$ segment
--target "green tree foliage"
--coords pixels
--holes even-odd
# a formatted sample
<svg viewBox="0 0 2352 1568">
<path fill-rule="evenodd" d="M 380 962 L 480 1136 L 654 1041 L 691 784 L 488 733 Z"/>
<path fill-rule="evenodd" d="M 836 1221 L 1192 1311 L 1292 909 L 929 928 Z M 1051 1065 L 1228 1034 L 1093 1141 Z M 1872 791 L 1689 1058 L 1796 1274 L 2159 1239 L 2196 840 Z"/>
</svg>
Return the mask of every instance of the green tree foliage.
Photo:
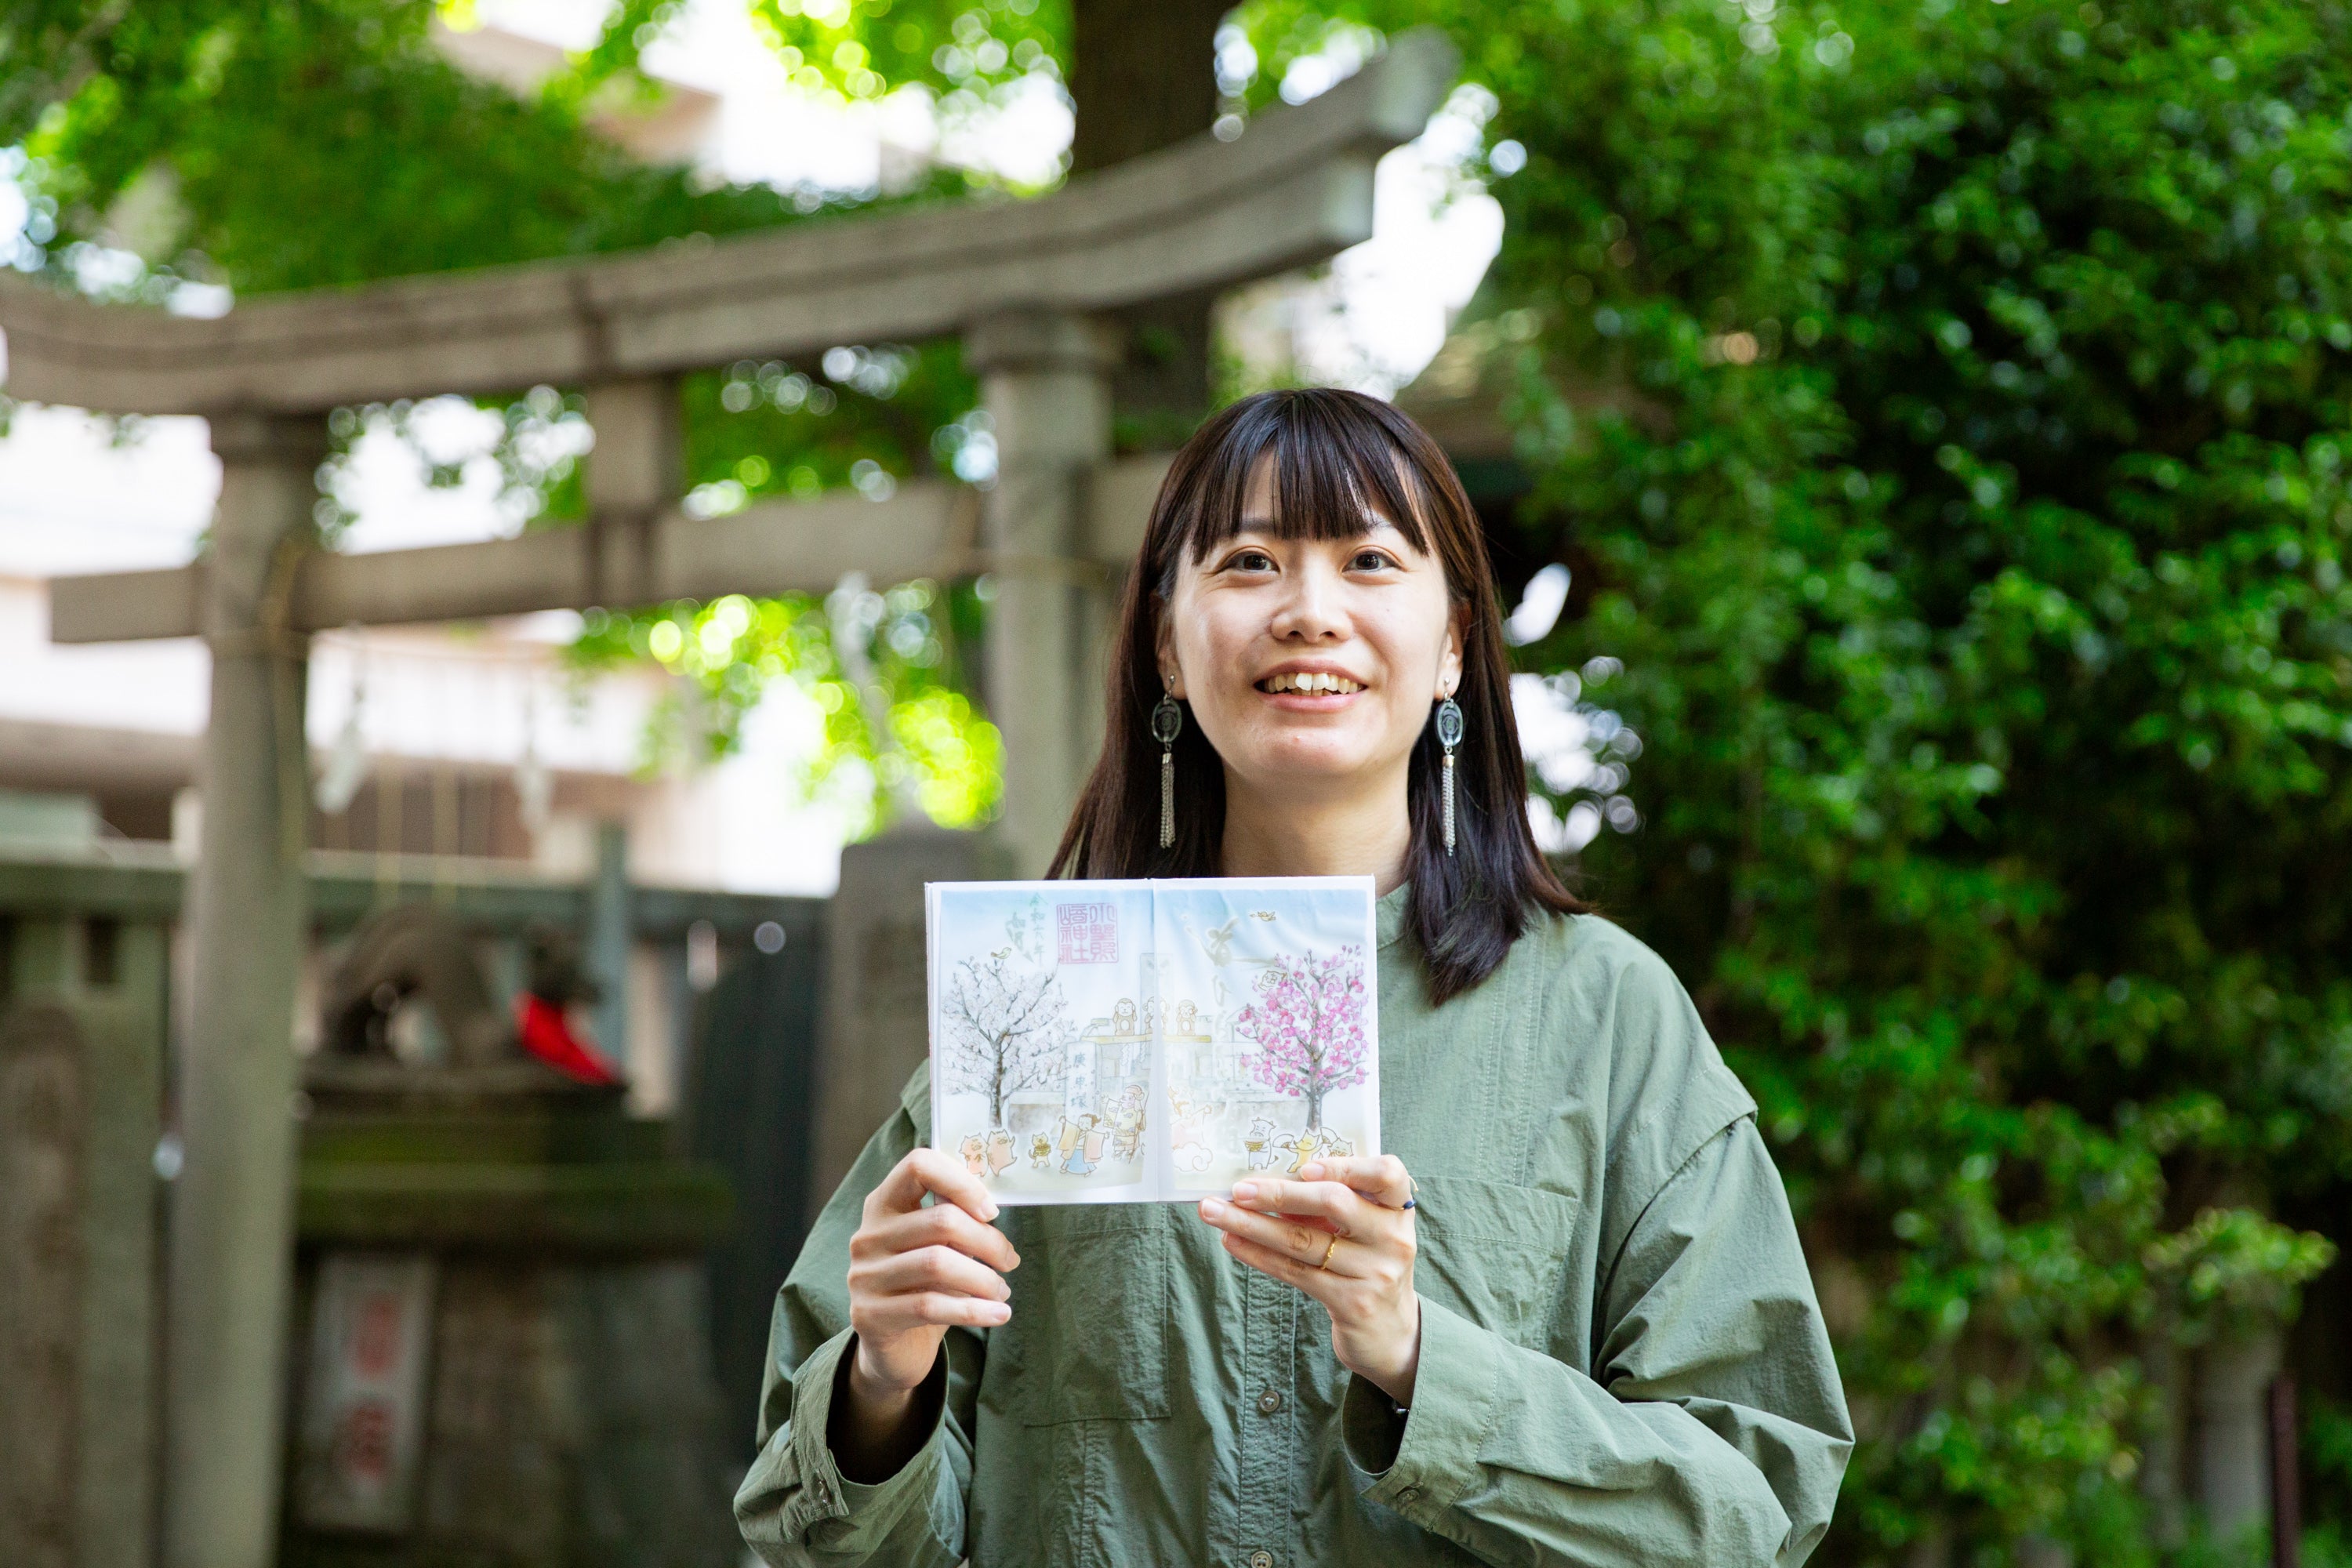
<svg viewBox="0 0 2352 1568">
<path fill-rule="evenodd" d="M 872 100 L 903 86 L 918 86 L 933 95 L 944 120 L 953 123 L 1003 101 L 1031 74 L 1058 82 L 1067 77 L 1073 0 L 749 0 L 752 13 L 801 86 L 833 89 L 848 99 Z"/>
<path fill-rule="evenodd" d="M 1816 1253 L 1863 1433 L 1833 1552 L 1882 1561 L 1938 1537 L 1958 1556 L 2040 1534 L 2104 1563 L 2147 1560 L 2162 1531 L 2142 1500 L 2154 1372 L 2179 1347 L 2281 1318 L 2334 1248 L 2281 1216 L 2343 1235 L 2352 1179 L 2352 27 L 2341 7 L 2296 0 L 1470 0 L 1440 14 L 1497 98 L 1507 238 L 1490 286 L 1528 338 L 1517 423 L 1540 489 L 1531 511 L 1584 577 L 1587 609 L 1530 654 L 1547 668 L 1622 659 L 1606 695 L 1643 735 L 1643 832 L 1599 842 L 1586 858 L 1603 901 L 1668 951 L 1757 1094 Z"/>
<path fill-rule="evenodd" d="M 829 798 L 847 808 L 853 834 L 886 822 L 894 808 L 922 813 L 946 827 L 977 827 L 997 807 L 1003 759 L 999 735 L 956 687 L 955 619 L 948 596 L 931 582 L 917 581 L 881 591 L 849 583 L 822 602 L 802 594 L 761 601 L 732 595 L 706 605 L 686 602 L 639 612 L 591 611 L 583 635 L 568 651 L 569 663 L 582 673 L 649 661 L 677 679 L 646 733 L 645 764 L 652 769 L 679 757 L 713 761 L 737 749 L 744 719 L 779 679 L 793 681 L 821 716 L 822 743 L 803 784 L 807 798 Z"/>
<path fill-rule="evenodd" d="M 119 199 L 142 177 L 167 180 L 181 220 L 177 232 L 156 235 L 152 258 L 220 276 L 244 292 L 299 288 L 640 246 L 696 232 L 717 234 L 787 221 L 796 216 L 790 199 L 762 187 L 699 189 L 684 170 L 644 168 L 583 129 L 580 94 L 562 89 L 525 99 L 462 75 L 426 44 L 434 7 L 421 0 L 291 0 L 263 5 L 220 4 L 91 7 L 86 63 L 56 73 L 57 97 L 23 108 L 0 137 L 22 137 L 37 162 L 35 183 L 58 204 L 62 241 L 97 237 Z"/>
<path fill-rule="evenodd" d="M 211 1 L 154 6 L 0 0 L 0 144 L 22 142 L 18 177 L 37 198 L 40 259 L 59 282 L 123 298 L 162 300 L 182 279 L 222 281 L 248 294 L 709 238 L 882 204 L 873 193 L 833 196 L 709 184 L 684 169 L 646 167 L 591 132 L 590 110 L 651 89 L 635 69 L 637 55 L 675 7 L 630 0 L 613 14 L 601 42 L 530 97 L 466 77 L 429 45 L 431 20 L 471 26 L 470 6 L 414 0 L 293 0 L 259 6 Z M 873 495 L 916 475 L 950 471 L 972 434 L 975 390 L 953 344 L 839 346 L 816 364 L 743 364 L 685 380 L 688 479 L 704 511 L 731 510 L 761 496 L 856 486 Z M 993 805 L 994 731 L 940 681 L 956 675 L 952 660 L 921 663 L 884 645 L 869 660 L 890 700 L 833 707 L 811 786 L 869 762 L 877 809 L 899 799 L 963 826 Z M 705 689 L 689 725 L 678 703 L 647 741 L 648 760 L 680 761 L 725 752 L 734 743 L 741 709 L 773 674 L 794 673 L 822 697 L 835 668 L 828 618 L 793 600 L 755 606 L 740 654 L 694 653 L 686 689 Z M 529 437 L 551 417 L 579 417 L 579 396 L 543 388 L 488 403 L 504 413 L 509 437 L 497 452 L 513 489 L 532 490 L 533 527 L 577 523 L 584 500 L 572 465 L 534 463 Z M 583 668 L 630 655 L 649 627 L 681 616 L 697 629 L 733 620 L 737 602 L 611 616 L 576 651 Z M 402 433 L 412 411 L 406 406 L 337 411 L 333 433 L 344 445 L 378 423 Z M 131 272 L 88 265 L 100 247 L 134 243 L 147 266 Z M 963 177 L 943 174 L 889 201 L 923 202 L 966 188 Z M 329 538 L 350 514 L 331 494 L 320 511 Z M 969 587 L 947 596 L 968 622 L 980 617 Z M 863 628 L 888 638 L 907 624 L 897 613 Z M 920 783 L 899 790 L 901 758 Z"/>
</svg>

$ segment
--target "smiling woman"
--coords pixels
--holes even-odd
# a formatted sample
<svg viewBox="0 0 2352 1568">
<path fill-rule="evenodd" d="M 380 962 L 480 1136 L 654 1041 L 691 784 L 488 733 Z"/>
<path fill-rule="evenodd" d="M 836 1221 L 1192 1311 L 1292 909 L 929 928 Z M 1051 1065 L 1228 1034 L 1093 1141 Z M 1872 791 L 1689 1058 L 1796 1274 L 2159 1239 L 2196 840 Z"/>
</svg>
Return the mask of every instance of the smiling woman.
<svg viewBox="0 0 2352 1568">
<path fill-rule="evenodd" d="M 997 1207 L 982 1176 L 930 1142 L 929 1074 L 919 1072 L 821 1216 L 778 1300 L 756 1461 L 736 1499 L 747 1539 L 771 1564 L 1234 1563 L 1257 1568 L 1455 1563 L 1797 1566 L 1822 1537 L 1851 1438 L 1835 1369 L 1784 1195 L 1743 1090 L 1664 963 L 1625 932 L 1577 907 L 1534 848 L 1491 574 L 1472 513 L 1442 453 L 1393 408 L 1344 391 L 1278 391 L 1238 403 L 1202 427 L 1170 468 L 1128 594 L 1104 752 L 1059 851 L 1055 871 L 1089 877 L 1360 875 L 1377 886 L 1381 1154 L 1301 1157 L 1199 1204 Z"/>
<path fill-rule="evenodd" d="M 1338 864 L 1393 866 L 1378 891 L 1406 882 L 1405 919 L 1426 955 L 1433 997 L 1441 1002 L 1477 984 L 1499 963 L 1535 910 L 1581 910 L 1539 853 L 1528 820 L 1525 767 L 1514 725 L 1496 593 L 1476 516 L 1442 450 L 1409 418 L 1381 400 L 1339 390 L 1272 391 L 1234 404 L 1208 423 L 1178 457 L 1160 494 L 1123 610 L 1103 752 L 1061 845 L 1054 874 L 1092 877 L 1177 877 L 1306 874 Z M 1160 750 L 1149 721 L 1164 696 L 1190 709 L 1175 743 L 1175 830 L 1164 849 L 1152 834 Z M 1456 847 L 1446 849 L 1441 786 L 1445 752 L 1432 718 L 1448 698 L 1462 713 Z"/>
</svg>

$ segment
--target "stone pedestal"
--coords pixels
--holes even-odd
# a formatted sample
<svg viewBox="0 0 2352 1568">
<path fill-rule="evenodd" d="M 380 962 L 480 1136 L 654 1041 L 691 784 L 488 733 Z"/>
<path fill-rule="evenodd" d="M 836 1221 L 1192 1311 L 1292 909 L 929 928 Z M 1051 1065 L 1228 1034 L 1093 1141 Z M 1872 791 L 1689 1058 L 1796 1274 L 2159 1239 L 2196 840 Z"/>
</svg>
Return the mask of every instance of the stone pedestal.
<svg viewBox="0 0 2352 1568">
<path fill-rule="evenodd" d="M 924 884 L 930 881 L 993 879 L 1006 875 L 1004 848 L 985 836 L 945 830 L 926 824 L 899 827 L 843 850 L 840 885 L 828 908 L 824 1002 L 815 1078 L 815 1114 L 811 1196 L 818 1206 L 829 1198 L 874 1131 L 897 1110 L 902 1088 L 929 1053 Z"/>
<path fill-rule="evenodd" d="M 17 919 L 0 952 L 0 1563 L 14 1568 L 140 1568 L 152 1561 L 158 1380 L 155 1352 L 155 1153 L 162 1097 L 165 942 L 162 927 L 99 918 Z"/>
<path fill-rule="evenodd" d="M 310 1367 L 295 1401 L 308 1441 L 294 1446 L 282 1563 L 289 1568 L 364 1563 L 373 1568 L 734 1568 L 741 1553 L 729 1508 L 732 1484 L 720 1423 L 749 1415 L 720 1410 L 709 1364 L 703 1252 L 726 1231 L 730 1197 L 716 1173 L 672 1158 L 665 1125 L 626 1117 L 618 1093 L 562 1083 L 531 1062 L 460 1073 L 429 1072 L 380 1063 L 341 1064 L 307 1080 L 315 1108 L 303 1131 L 299 1204 L 298 1366 Z M 414 1429 L 414 1483 L 364 1529 L 311 1500 L 337 1495 L 315 1479 L 341 1463 L 333 1421 L 313 1419 L 339 1345 L 315 1340 L 329 1259 L 430 1260 L 429 1340 L 416 1408 L 378 1423 L 386 1454 L 402 1430 Z"/>
</svg>

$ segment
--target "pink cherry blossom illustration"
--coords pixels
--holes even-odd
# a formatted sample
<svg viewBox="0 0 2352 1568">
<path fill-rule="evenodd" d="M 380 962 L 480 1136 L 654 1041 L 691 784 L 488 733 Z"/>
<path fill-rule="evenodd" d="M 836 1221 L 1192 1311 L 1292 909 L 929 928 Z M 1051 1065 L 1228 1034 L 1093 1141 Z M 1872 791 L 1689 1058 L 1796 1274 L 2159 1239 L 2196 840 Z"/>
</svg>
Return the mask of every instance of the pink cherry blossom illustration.
<svg viewBox="0 0 2352 1568">
<path fill-rule="evenodd" d="M 1235 1030 L 1260 1046 L 1255 1068 L 1258 1079 L 1282 1096 L 1307 1100 L 1307 1128 L 1320 1128 L 1323 1097 L 1366 1081 L 1370 1044 L 1365 1027 L 1366 984 L 1360 949 L 1349 945 L 1325 957 L 1280 955 L 1257 977 L 1256 998 L 1235 1017 Z"/>
</svg>

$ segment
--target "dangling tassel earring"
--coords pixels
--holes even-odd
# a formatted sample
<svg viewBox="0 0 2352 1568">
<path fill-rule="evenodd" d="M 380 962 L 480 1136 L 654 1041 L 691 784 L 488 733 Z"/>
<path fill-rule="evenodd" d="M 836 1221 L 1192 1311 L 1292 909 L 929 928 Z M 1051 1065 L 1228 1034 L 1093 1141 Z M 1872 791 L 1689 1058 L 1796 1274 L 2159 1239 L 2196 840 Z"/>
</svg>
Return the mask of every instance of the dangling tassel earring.
<svg viewBox="0 0 2352 1568">
<path fill-rule="evenodd" d="M 1454 853 L 1456 839 L 1456 825 L 1454 751 L 1464 736 L 1464 721 L 1461 710 L 1449 694 L 1441 700 L 1436 710 L 1435 723 L 1436 733 L 1443 748 L 1442 776 L 1442 826 L 1444 846 L 1449 857 Z"/>
<path fill-rule="evenodd" d="M 1172 746 L 1182 727 L 1182 710 L 1171 694 L 1165 693 L 1151 713 L 1150 725 L 1152 736 L 1163 745 L 1160 771 L 1160 816 L 1159 843 L 1162 849 L 1172 847 L 1174 840 L 1174 773 Z"/>
</svg>

